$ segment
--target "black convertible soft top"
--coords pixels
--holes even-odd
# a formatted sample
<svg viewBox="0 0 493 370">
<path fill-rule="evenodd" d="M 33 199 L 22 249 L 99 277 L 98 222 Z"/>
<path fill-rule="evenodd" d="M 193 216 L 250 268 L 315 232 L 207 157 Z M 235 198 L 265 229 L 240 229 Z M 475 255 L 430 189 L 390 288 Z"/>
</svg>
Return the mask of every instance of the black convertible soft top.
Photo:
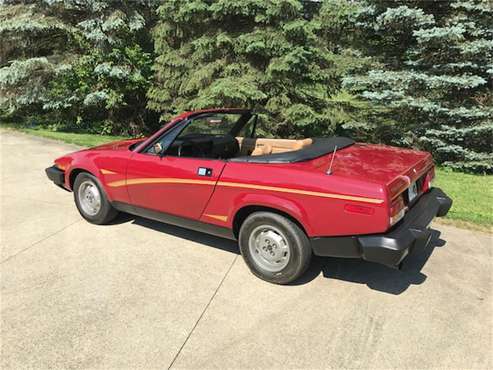
<svg viewBox="0 0 493 370">
<path fill-rule="evenodd" d="M 354 144 L 354 140 L 346 137 L 332 137 L 328 138 L 314 138 L 312 144 L 303 149 L 281 153 L 253 156 L 243 156 L 229 159 L 229 161 L 234 162 L 263 163 L 293 163 L 311 160 L 330 153 L 337 147 L 338 150 L 345 148 Z"/>
</svg>

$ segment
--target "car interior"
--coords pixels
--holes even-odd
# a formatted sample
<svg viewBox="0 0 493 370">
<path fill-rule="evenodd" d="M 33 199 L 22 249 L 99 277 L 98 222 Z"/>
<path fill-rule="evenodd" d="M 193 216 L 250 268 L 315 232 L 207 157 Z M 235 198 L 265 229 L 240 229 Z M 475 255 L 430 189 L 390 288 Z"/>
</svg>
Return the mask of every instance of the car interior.
<svg viewBox="0 0 493 370">
<path fill-rule="evenodd" d="M 259 115 L 249 110 L 234 110 L 234 111 L 206 113 L 195 115 L 188 119 L 181 122 L 166 132 L 144 151 L 149 154 L 164 156 L 165 155 L 183 157 L 220 159 L 238 162 L 263 163 L 284 163 L 297 162 L 314 158 L 345 147 L 354 143 L 351 139 L 337 137 L 322 139 L 278 139 L 257 137 Z"/>
<path fill-rule="evenodd" d="M 239 137 L 235 137 L 228 135 L 220 136 L 198 135 L 189 135 L 175 141 L 172 146 L 168 149 L 167 154 L 182 157 L 193 157 L 219 159 L 229 159 L 237 157 L 268 155 L 276 153 L 282 153 L 294 151 L 302 149 L 312 144 L 312 139 L 295 140 L 285 139 L 251 138 Z"/>
<path fill-rule="evenodd" d="M 217 159 L 229 159 L 237 157 L 267 155 L 288 152 L 303 149 L 312 144 L 312 139 L 308 138 L 300 140 L 292 139 L 283 139 L 261 138 L 256 137 L 255 132 L 258 120 L 258 115 L 248 112 L 242 114 L 234 113 L 208 114 L 194 118 L 189 122 L 183 123 L 183 127 L 176 127 L 177 134 L 173 136 L 173 132 L 164 135 L 162 139 L 149 148 L 148 153 L 155 154 L 164 150 L 167 155 L 185 157 L 195 157 Z"/>
</svg>

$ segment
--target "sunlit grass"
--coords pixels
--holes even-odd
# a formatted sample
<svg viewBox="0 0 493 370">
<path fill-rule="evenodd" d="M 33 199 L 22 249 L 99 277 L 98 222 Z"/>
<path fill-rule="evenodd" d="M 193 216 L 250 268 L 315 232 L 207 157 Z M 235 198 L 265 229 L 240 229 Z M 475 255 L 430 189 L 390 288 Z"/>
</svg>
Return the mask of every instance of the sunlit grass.
<svg viewBox="0 0 493 370">
<path fill-rule="evenodd" d="M 77 145 L 81 146 L 90 147 L 100 145 L 109 142 L 119 140 L 126 139 L 126 137 L 119 136 L 99 135 L 95 134 L 73 133 L 61 132 L 53 131 L 46 129 L 19 128 L 18 130 L 23 132 L 42 137 L 62 141 L 68 143 Z"/>
<path fill-rule="evenodd" d="M 466 174 L 445 169 L 439 168 L 436 172 L 435 186 L 442 188 L 453 200 L 453 205 L 447 216 L 448 219 L 464 221 L 490 227 L 493 226 L 493 176 L 489 175 L 478 175 Z"/>
</svg>

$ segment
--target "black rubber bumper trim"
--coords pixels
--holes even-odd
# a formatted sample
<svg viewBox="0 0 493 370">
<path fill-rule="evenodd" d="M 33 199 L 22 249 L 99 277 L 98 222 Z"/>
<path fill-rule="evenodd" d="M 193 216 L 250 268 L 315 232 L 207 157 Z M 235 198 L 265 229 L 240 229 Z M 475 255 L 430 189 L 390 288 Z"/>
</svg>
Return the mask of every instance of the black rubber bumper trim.
<svg viewBox="0 0 493 370">
<path fill-rule="evenodd" d="M 433 188 L 428 193 L 424 194 L 399 223 L 387 233 L 358 236 L 330 237 L 311 238 L 313 253 L 320 256 L 363 258 L 368 261 L 375 262 L 390 266 L 395 267 L 416 247 L 423 247 L 427 245 L 431 237 L 429 226 L 433 218 L 445 216 L 448 212 L 452 205 L 452 201 L 440 188 Z"/>
<path fill-rule="evenodd" d="M 65 176 L 64 171 L 61 170 L 55 166 L 53 166 L 45 169 L 45 170 L 47 177 L 57 185 L 63 187 L 64 185 L 65 180 Z"/>
</svg>

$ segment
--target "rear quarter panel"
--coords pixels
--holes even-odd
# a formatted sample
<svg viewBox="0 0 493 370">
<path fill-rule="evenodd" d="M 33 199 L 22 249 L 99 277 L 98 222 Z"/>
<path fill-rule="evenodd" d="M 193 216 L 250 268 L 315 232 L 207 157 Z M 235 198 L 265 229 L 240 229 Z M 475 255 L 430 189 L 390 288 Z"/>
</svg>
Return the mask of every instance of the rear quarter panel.
<svg viewBox="0 0 493 370">
<path fill-rule="evenodd" d="M 302 165 L 296 164 L 262 164 L 229 162 L 225 167 L 203 216 L 202 221 L 232 228 L 235 215 L 242 207 L 257 205 L 276 209 L 286 213 L 298 220 L 310 237 L 321 236 L 366 234 L 386 231 L 389 219 L 385 186 L 356 179 L 343 178 L 332 175 L 327 175 L 311 164 Z M 372 215 L 349 213 L 345 208 L 346 203 L 370 207 L 374 210 Z M 368 203 L 359 198 L 368 198 L 380 201 L 377 203 Z"/>
</svg>

